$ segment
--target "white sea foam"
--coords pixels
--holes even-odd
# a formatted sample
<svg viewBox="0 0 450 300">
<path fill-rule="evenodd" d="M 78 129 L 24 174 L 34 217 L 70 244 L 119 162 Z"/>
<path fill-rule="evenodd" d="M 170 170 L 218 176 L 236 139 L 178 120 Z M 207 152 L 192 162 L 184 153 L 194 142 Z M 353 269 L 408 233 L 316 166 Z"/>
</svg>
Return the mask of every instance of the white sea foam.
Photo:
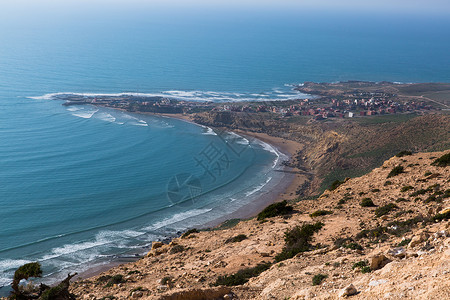
<svg viewBox="0 0 450 300">
<path fill-rule="evenodd" d="M 243 145 L 249 145 L 249 140 L 240 135 L 235 133 L 236 132 L 227 132 L 228 136 L 229 137 L 225 139 L 232 139 L 234 143 L 235 143 Z"/>
<path fill-rule="evenodd" d="M 272 177 L 268 177 L 266 181 L 262 184 L 256 187 L 252 190 L 248 192 L 245 193 L 246 198 L 247 197 L 259 191 L 266 185 L 271 181 Z"/>
<path fill-rule="evenodd" d="M 188 101 L 207 101 L 218 102 L 267 101 L 275 101 L 300 98 L 307 96 L 294 90 L 292 90 L 292 85 L 286 85 L 281 88 L 275 88 L 271 91 L 266 91 L 259 93 L 219 92 L 221 91 L 209 91 L 193 90 L 191 91 L 175 90 L 162 91 L 157 93 L 138 93 L 134 92 L 112 93 L 77 93 L 69 92 L 51 93 L 40 96 L 29 97 L 27 98 L 41 100 L 43 99 L 48 100 L 61 98 L 66 95 L 72 96 L 91 97 L 117 97 L 124 96 L 147 97 L 165 97 Z M 289 87 L 289 90 L 284 91 L 285 87 Z"/>
<path fill-rule="evenodd" d="M 212 210 L 213 209 L 194 209 L 192 210 L 176 214 L 173 216 L 169 218 L 164 219 L 163 221 L 157 222 L 143 229 L 149 231 L 159 229 L 167 226 L 187 219 L 193 217 L 201 215 L 206 213 Z"/>
<path fill-rule="evenodd" d="M 13 274 L 14 271 L 21 266 L 27 263 L 29 263 L 32 261 L 21 259 L 16 259 L 18 260 L 11 259 L 7 259 L 5 260 L 0 260 L 0 287 L 9 285 L 11 282 Z M 6 271 L 9 270 L 13 270 L 9 272 Z"/>
<path fill-rule="evenodd" d="M 69 111 L 73 111 L 71 112 L 77 111 L 81 109 L 80 107 L 72 106 L 71 106 L 66 109 Z"/>
<path fill-rule="evenodd" d="M 96 114 L 96 118 L 97 118 L 103 121 L 110 122 L 115 122 L 116 120 L 117 119 L 110 114 L 105 112 L 101 112 L 101 113 Z"/>
<path fill-rule="evenodd" d="M 89 110 L 87 111 L 83 110 L 80 110 L 72 114 L 72 115 L 78 117 L 86 119 L 90 119 L 98 110 Z"/>
<path fill-rule="evenodd" d="M 206 132 L 201 133 L 204 135 L 217 135 L 212 128 L 204 126 L 201 126 L 206 129 Z"/>
</svg>

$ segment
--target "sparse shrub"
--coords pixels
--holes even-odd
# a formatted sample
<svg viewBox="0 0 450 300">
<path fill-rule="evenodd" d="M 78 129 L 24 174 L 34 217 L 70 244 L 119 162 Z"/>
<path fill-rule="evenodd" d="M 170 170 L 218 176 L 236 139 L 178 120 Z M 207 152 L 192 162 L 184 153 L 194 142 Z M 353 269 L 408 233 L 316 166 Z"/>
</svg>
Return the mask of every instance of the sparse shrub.
<svg viewBox="0 0 450 300">
<path fill-rule="evenodd" d="M 445 154 L 439 158 L 438 158 L 430 165 L 441 167 L 445 167 L 450 166 L 450 152 L 446 154 Z"/>
<path fill-rule="evenodd" d="M 161 279 L 161 284 L 164 285 L 171 285 L 172 283 L 172 278 L 168 276 L 166 276 Z"/>
<path fill-rule="evenodd" d="M 399 243 L 398 242 L 397 247 L 401 247 L 406 246 L 410 243 L 411 239 L 404 239 Z"/>
<path fill-rule="evenodd" d="M 325 224 L 318 222 L 313 224 L 306 224 L 301 226 L 297 226 L 292 229 L 285 232 L 285 240 L 286 244 L 281 253 L 276 256 L 275 259 L 277 262 L 294 257 L 297 254 L 301 252 L 305 252 L 310 250 L 312 246 L 310 243 L 315 232 L 319 231 Z"/>
<path fill-rule="evenodd" d="M 239 235 L 232 237 L 226 240 L 225 243 L 233 243 L 240 242 L 248 238 L 247 237 L 247 236 L 243 234 L 239 234 Z"/>
<path fill-rule="evenodd" d="M 428 192 L 430 191 L 426 189 L 420 189 L 410 194 L 411 197 L 414 197 L 419 195 L 423 195 L 427 193 Z"/>
<path fill-rule="evenodd" d="M 401 202 L 406 202 L 410 201 L 404 198 L 401 197 L 397 199 L 394 201 L 398 203 Z"/>
<path fill-rule="evenodd" d="M 372 271 L 370 267 L 371 266 L 365 266 L 361 268 L 361 273 L 364 273 L 362 274 L 366 273 L 370 273 Z"/>
<path fill-rule="evenodd" d="M 403 151 L 399 152 L 397 155 L 396 153 L 396 157 L 401 157 L 408 156 L 412 155 L 412 152 L 410 151 Z"/>
<path fill-rule="evenodd" d="M 333 182 L 332 183 L 329 188 L 329 191 L 332 191 L 336 189 L 341 185 L 346 182 L 344 181 L 336 180 Z"/>
<path fill-rule="evenodd" d="M 322 210 L 318 210 L 310 214 L 311 219 L 312 218 L 320 216 L 328 215 L 333 213 L 332 211 Z"/>
<path fill-rule="evenodd" d="M 368 265 L 368 261 L 366 260 L 362 260 L 353 264 L 352 269 L 367 267 Z"/>
<path fill-rule="evenodd" d="M 110 278 L 106 284 L 105 287 L 110 287 L 114 285 L 115 284 L 117 284 L 125 282 L 123 275 L 118 274 L 111 277 Z"/>
<path fill-rule="evenodd" d="M 376 209 L 375 212 L 376 217 L 381 217 L 381 216 L 389 214 L 391 211 L 399 208 L 396 204 L 392 203 L 390 203 L 388 204 L 383 206 Z"/>
<path fill-rule="evenodd" d="M 387 235 L 388 231 L 387 227 L 381 226 L 371 229 L 365 229 L 359 232 L 355 237 L 358 240 L 363 238 L 367 238 L 373 241 L 377 240 L 382 241 L 386 240 L 388 236 Z"/>
<path fill-rule="evenodd" d="M 190 235 L 195 233 L 199 233 L 199 232 L 196 228 L 192 228 L 194 229 L 191 229 L 182 234 L 181 238 L 188 238 Z"/>
<path fill-rule="evenodd" d="M 271 263 L 264 263 L 266 264 L 261 264 L 254 267 L 241 270 L 240 270 L 234 274 L 229 275 L 221 276 L 218 277 L 215 283 L 216 286 L 222 285 L 229 286 L 235 286 L 245 284 L 250 278 L 258 276 L 263 272 L 267 270 L 271 267 Z"/>
<path fill-rule="evenodd" d="M 328 276 L 324 274 L 316 274 L 312 279 L 312 284 L 313 286 L 320 285 Z"/>
<path fill-rule="evenodd" d="M 375 207 L 375 205 L 371 199 L 372 198 L 363 198 L 360 203 L 360 206 L 365 207 Z"/>
<path fill-rule="evenodd" d="M 392 185 L 392 182 L 390 181 L 386 181 L 384 184 L 384 186 L 387 186 Z"/>
<path fill-rule="evenodd" d="M 174 254 L 183 252 L 187 249 L 182 245 L 174 245 L 169 251 L 170 254 Z"/>
<path fill-rule="evenodd" d="M 439 213 L 434 216 L 433 219 L 435 221 L 439 221 L 446 220 L 450 219 L 450 211 L 447 212 L 443 214 L 439 214 Z"/>
<path fill-rule="evenodd" d="M 352 238 L 338 238 L 334 241 L 334 245 L 338 247 L 343 247 L 348 249 L 357 250 L 363 250 L 363 247 L 359 244 L 355 242 Z"/>
<path fill-rule="evenodd" d="M 137 270 L 131 270 L 133 271 L 129 271 L 127 275 L 140 274 L 141 274 L 141 272 Z"/>
<path fill-rule="evenodd" d="M 380 192 L 380 189 L 376 188 L 374 189 L 372 189 L 371 192 L 375 193 Z"/>
<path fill-rule="evenodd" d="M 357 194 L 360 196 L 367 194 L 366 193 L 362 191 Z"/>
<path fill-rule="evenodd" d="M 426 172 L 425 172 L 424 176 L 428 176 L 432 175 L 432 172 L 428 171 Z"/>
<path fill-rule="evenodd" d="M 408 185 L 407 186 L 403 186 L 400 191 L 400 192 L 404 192 L 414 189 L 412 186 Z"/>
<path fill-rule="evenodd" d="M 278 216 L 287 214 L 293 211 L 293 207 L 289 205 L 287 205 L 287 201 L 285 200 L 281 202 L 274 203 L 268 206 L 262 211 L 258 214 L 257 219 L 258 220 L 264 220 L 264 219 Z"/>
<path fill-rule="evenodd" d="M 390 171 L 390 172 L 387 177 L 388 178 L 390 178 L 398 175 L 402 173 L 404 173 L 404 167 L 400 165 L 396 166 Z"/>
</svg>

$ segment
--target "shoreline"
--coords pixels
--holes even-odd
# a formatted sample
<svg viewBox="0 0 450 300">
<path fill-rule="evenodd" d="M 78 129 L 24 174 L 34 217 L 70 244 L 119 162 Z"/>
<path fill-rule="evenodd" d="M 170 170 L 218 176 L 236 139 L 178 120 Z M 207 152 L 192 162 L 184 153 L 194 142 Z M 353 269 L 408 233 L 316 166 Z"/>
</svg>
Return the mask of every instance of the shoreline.
<svg viewBox="0 0 450 300">
<path fill-rule="evenodd" d="M 254 217 L 267 206 L 273 203 L 285 200 L 291 200 L 296 198 L 296 194 L 297 188 L 303 184 L 307 179 L 305 175 L 283 172 L 283 176 L 280 183 L 273 189 L 257 197 L 248 203 L 239 208 L 235 211 L 208 222 L 198 227 L 198 229 L 211 229 L 217 227 L 227 220 L 234 219 L 249 219 Z M 299 143 L 282 138 L 270 136 L 264 133 L 258 133 L 241 130 L 231 130 L 227 129 L 227 131 L 233 132 L 239 135 L 256 139 L 268 144 L 278 152 L 281 153 L 291 159 L 303 146 Z M 132 263 L 140 258 L 140 256 L 135 259 L 129 258 L 125 259 L 118 257 L 111 260 L 105 264 L 89 267 L 84 271 L 80 272 L 74 279 L 79 280 L 87 279 L 112 269 L 121 265 Z M 122 109 L 117 109 L 125 112 L 176 119 L 200 126 L 204 126 L 193 121 L 189 116 L 181 114 L 163 114 L 143 112 L 132 112 Z M 282 170 L 296 170 L 286 166 L 282 166 Z M 169 237 L 170 241 L 178 236 Z M 109 107 L 105 107 L 111 109 L 116 109 Z"/>
</svg>

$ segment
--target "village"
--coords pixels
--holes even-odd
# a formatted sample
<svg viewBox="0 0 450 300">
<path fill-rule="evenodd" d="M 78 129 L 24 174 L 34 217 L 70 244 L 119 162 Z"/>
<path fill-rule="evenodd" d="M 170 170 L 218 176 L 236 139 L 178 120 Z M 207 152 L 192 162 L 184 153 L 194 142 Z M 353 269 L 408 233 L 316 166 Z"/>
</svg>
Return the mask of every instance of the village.
<svg viewBox="0 0 450 300">
<path fill-rule="evenodd" d="M 218 111 L 222 112 L 271 113 L 281 117 L 302 116 L 308 116 L 317 121 L 333 118 L 347 118 L 415 112 L 419 113 L 436 109 L 429 102 L 421 101 L 420 97 L 404 99 L 395 94 L 380 92 L 349 92 L 334 97 L 330 96 L 314 96 L 304 99 L 295 99 L 283 101 L 228 102 L 222 103 L 203 101 L 188 101 L 158 96 L 147 96 L 127 94 L 110 96 L 106 95 L 100 96 L 58 95 L 56 99 L 65 101 L 65 106 L 88 104 L 126 110 L 132 112 L 142 112 L 172 114 L 190 114 L 202 112 L 211 112 Z"/>
</svg>

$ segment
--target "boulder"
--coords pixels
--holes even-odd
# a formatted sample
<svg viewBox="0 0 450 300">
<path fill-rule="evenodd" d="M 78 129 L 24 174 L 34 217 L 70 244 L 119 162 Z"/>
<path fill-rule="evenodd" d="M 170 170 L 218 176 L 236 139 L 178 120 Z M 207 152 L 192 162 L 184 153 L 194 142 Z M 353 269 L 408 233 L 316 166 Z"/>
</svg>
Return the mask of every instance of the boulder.
<svg viewBox="0 0 450 300">
<path fill-rule="evenodd" d="M 385 255 L 381 254 L 377 254 L 377 255 L 372 256 L 370 260 L 370 267 L 372 270 L 376 270 L 381 268 L 389 262 Z"/>
<path fill-rule="evenodd" d="M 351 284 L 349 285 L 340 291 L 339 296 L 340 297 L 346 297 L 351 296 L 357 294 L 357 290 L 353 284 Z"/>
<path fill-rule="evenodd" d="M 428 239 L 428 237 L 425 232 L 420 232 L 422 233 L 417 234 L 413 237 L 408 245 L 408 248 L 412 248 L 422 243 Z"/>
</svg>

